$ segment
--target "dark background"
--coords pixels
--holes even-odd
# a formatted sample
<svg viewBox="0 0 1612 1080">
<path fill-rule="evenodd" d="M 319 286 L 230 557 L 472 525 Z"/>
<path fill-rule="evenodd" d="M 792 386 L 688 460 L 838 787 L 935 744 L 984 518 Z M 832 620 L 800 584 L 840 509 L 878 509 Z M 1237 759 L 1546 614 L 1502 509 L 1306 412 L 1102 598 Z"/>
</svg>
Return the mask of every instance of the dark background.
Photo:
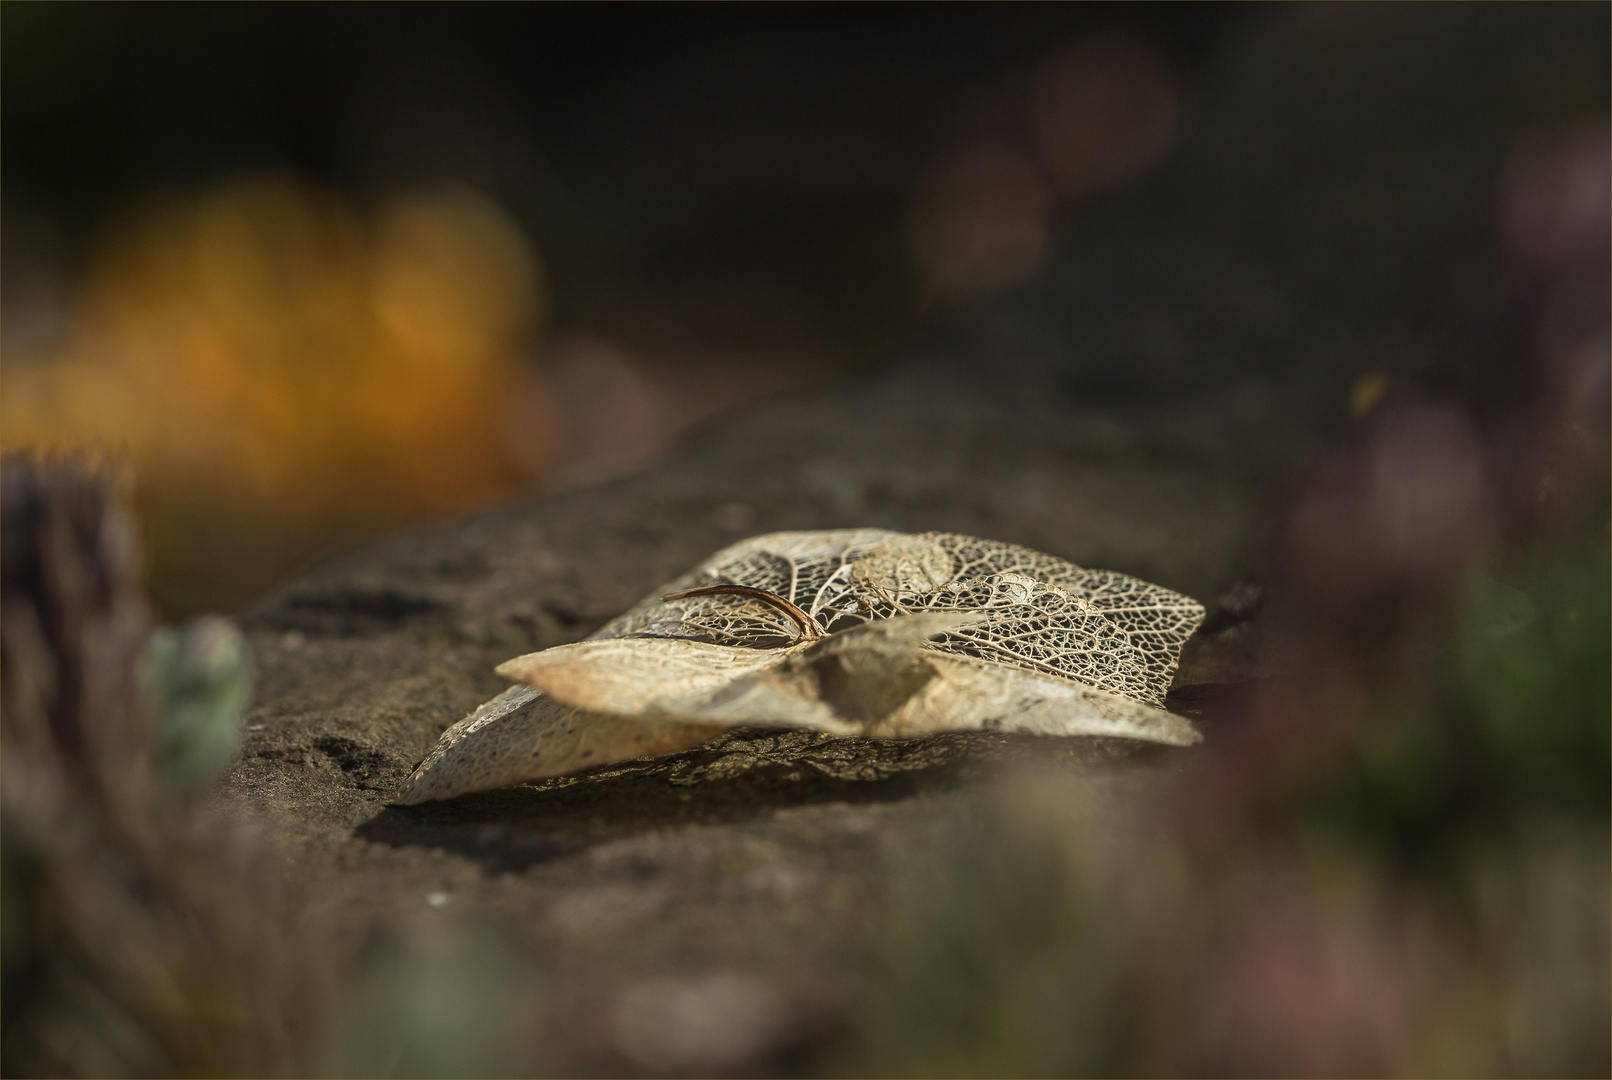
<svg viewBox="0 0 1612 1080">
<path fill-rule="evenodd" d="M 8 196 L 37 206 L 62 225 L 73 249 L 134 196 L 205 184 L 241 170 L 289 166 L 362 197 L 389 186 L 454 178 L 483 188 L 517 214 L 555 270 L 561 321 L 583 318 L 599 278 L 648 276 L 667 286 L 690 264 L 717 264 L 729 274 L 792 272 L 822 291 L 847 274 L 836 254 L 875 261 L 872 283 L 885 303 L 901 268 L 894 219 L 918 168 L 951 134 L 957 115 L 984 86 L 1095 26 L 1135 26 L 1193 71 L 1227 34 L 1258 16 L 1247 5 L 745 5 L 610 6 L 561 4 L 230 6 L 9 5 L 5 10 L 5 181 Z M 833 301 L 855 305 L 855 289 L 842 288 Z M 693 242 L 701 247 L 699 260 L 676 251 Z"/>
<path fill-rule="evenodd" d="M 1097 396 L 1297 378 L 1335 404 L 1362 373 L 1413 369 L 1426 359 L 1418 343 L 1492 245 L 1500 177 L 1517 144 L 1605 113 L 1607 12 L 1595 4 L 1409 6 L 1395 10 L 1200 4 L 607 5 L 7 5 L 3 46 L 3 358 L 11 373 L 67 352 L 109 299 L 103 271 L 132 227 L 170 256 L 184 231 L 168 213 L 236 198 L 253 178 L 367 219 L 395 195 L 457 185 L 491 199 L 524 235 L 544 271 L 538 317 L 520 347 L 540 401 L 518 421 L 536 451 L 492 435 L 456 499 L 410 478 L 380 477 L 366 507 L 336 505 L 409 448 L 355 433 L 355 463 L 256 490 L 213 477 L 207 498 L 184 462 L 233 459 L 186 443 L 171 447 L 72 408 L 82 390 L 51 390 L 65 419 L 11 418 L 8 444 L 98 442 L 133 451 L 154 536 L 157 602 L 172 613 L 236 606 L 323 551 L 384 530 L 638 467 L 707 418 L 760 397 L 831 382 L 917 346 L 1004 322 L 1053 338 L 1063 385 Z M 1033 129 L 1036 96 L 1058 64 L 1092 42 L 1118 42 L 1175 111 L 1163 149 L 1079 188 L 1061 188 Z M 931 296 L 920 234 L 939 220 L 940 257 L 977 241 L 1021 264 Z M 1064 103 L 1076 122 L 1093 106 L 1102 137 L 1123 144 L 1137 87 L 1123 73 Z M 1199 318 L 1252 325 L 1235 350 L 1188 356 L 1179 317 L 1159 313 L 1193 288 Z M 157 393 L 133 390 L 125 410 L 158 426 L 188 426 Z M 1005 158 L 1008 173 L 957 174 L 979 147 Z M 290 247 L 248 258 L 304 260 L 279 274 L 318 274 L 318 259 Z M 191 406 L 227 425 L 230 406 L 204 400 Z M 355 373 L 352 394 L 374 398 L 381 389 Z M 211 557 L 179 549 L 206 531 Z M 984 360 L 1016 378 L 1007 349 Z M 488 433 L 509 426 L 485 400 Z M 251 397 L 272 392 L 240 375 Z"/>
</svg>

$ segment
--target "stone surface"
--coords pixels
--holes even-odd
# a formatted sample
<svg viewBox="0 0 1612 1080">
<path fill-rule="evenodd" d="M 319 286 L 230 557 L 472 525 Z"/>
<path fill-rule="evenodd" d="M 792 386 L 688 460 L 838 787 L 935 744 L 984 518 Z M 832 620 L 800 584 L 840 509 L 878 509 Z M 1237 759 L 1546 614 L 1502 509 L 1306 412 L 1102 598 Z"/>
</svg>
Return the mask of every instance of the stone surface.
<svg viewBox="0 0 1612 1080">
<path fill-rule="evenodd" d="M 970 734 L 891 743 L 743 729 L 690 752 L 418 807 L 388 806 L 388 799 L 446 726 L 507 685 L 491 669 L 515 654 L 578 640 L 711 552 L 744 535 L 772 530 L 875 525 L 903 530 L 944 529 L 996 537 L 1165 584 L 1212 604 L 1260 549 L 1278 490 L 1250 477 L 1247 441 L 1223 438 L 1210 403 L 1094 408 L 988 387 L 932 358 L 850 393 L 772 404 L 731 420 L 644 473 L 594 488 L 570 491 L 350 553 L 313 570 L 242 615 L 258 679 L 241 759 L 224 784 L 226 797 L 277 833 L 319 901 L 352 928 L 459 919 L 503 928 L 549 977 L 573 981 L 738 972 L 786 989 L 791 1014 L 836 1026 L 866 989 L 881 906 L 898 865 L 925 846 L 935 820 L 968 808 L 997 766 L 1018 761 L 1050 765 L 1077 777 L 1172 768 L 1172 751 L 1118 742 Z M 564 1045 L 559 1058 L 570 1067 L 635 1067 L 614 1057 Z"/>
</svg>

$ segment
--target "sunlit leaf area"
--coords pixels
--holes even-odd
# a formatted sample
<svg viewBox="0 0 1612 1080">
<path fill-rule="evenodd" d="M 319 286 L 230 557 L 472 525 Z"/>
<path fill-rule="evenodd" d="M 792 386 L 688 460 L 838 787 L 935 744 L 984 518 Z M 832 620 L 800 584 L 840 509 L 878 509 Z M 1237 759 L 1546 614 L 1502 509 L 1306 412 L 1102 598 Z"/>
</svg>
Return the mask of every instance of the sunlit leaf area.
<svg viewBox="0 0 1612 1080">
<path fill-rule="evenodd" d="M 1602 4 L 111 5 L 0 0 L 0 862 L 0 1076 L 1612 1076 L 1612 120 L 1612 17 Z"/>
</svg>

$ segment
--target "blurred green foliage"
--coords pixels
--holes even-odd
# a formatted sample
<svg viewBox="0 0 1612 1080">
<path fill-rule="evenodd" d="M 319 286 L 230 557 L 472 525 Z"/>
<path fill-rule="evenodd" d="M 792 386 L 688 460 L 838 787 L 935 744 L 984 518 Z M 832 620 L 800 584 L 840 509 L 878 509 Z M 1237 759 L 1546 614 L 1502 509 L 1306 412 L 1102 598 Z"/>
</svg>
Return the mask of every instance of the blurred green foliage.
<svg viewBox="0 0 1612 1080">
<path fill-rule="evenodd" d="M 1423 657 L 1408 659 L 1395 676 L 1377 685 L 1350 743 L 1327 770 L 1292 795 L 1287 820 L 1364 846 L 1399 869 L 1441 871 L 1473 835 L 1549 813 L 1605 821 L 1612 792 L 1612 584 L 1605 542 L 1588 548 L 1557 547 L 1508 565 L 1470 571 L 1451 614 L 1451 632 Z"/>
<path fill-rule="evenodd" d="M 250 673 L 242 636 L 230 621 L 216 616 L 202 616 L 180 629 L 162 627 L 153 633 L 141 675 L 151 729 L 152 766 L 160 786 L 175 796 L 188 797 L 206 790 L 227 771 L 239 748 L 244 711 L 250 695 Z"/>
<path fill-rule="evenodd" d="M 1116 834 L 1122 811 L 1102 790 L 1071 791 L 1053 778 L 1031 774 L 1017 777 L 967 817 L 938 821 L 935 847 L 897 880 L 878 953 L 887 981 L 859 1028 L 861 1055 L 848 1070 L 873 1075 L 954 1076 L 1110 1075 L 1137 1071 L 1153 1010 L 1148 999 L 1169 981 L 1155 968 L 1160 946 L 1185 928 L 1162 919 L 1178 907 L 1180 883 L 1145 847 L 1128 854 Z"/>
<path fill-rule="evenodd" d="M 375 927 L 350 972 L 328 1017 L 314 1075 L 346 1077 L 469 1077 L 518 1075 L 528 1071 L 542 1042 L 543 991 L 541 978 L 524 963 L 524 957 L 497 933 L 442 914 L 410 928 Z M 433 894 L 434 903 L 447 905 L 449 893 Z"/>
<path fill-rule="evenodd" d="M 1456 641 L 1464 707 L 1476 726 L 1489 775 L 1508 811 L 1544 807 L 1605 818 L 1612 790 L 1612 564 L 1607 546 L 1599 545 L 1584 554 L 1539 558 L 1509 575 L 1475 575 L 1468 588 L 1457 625 Z"/>
</svg>

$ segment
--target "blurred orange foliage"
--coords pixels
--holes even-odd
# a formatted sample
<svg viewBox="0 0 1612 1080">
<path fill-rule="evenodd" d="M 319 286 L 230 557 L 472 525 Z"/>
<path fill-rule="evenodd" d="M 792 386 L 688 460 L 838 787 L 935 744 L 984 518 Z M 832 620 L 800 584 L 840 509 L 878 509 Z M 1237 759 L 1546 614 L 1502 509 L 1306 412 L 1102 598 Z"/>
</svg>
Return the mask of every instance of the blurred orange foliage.
<svg viewBox="0 0 1612 1080">
<path fill-rule="evenodd" d="M 467 189 L 391 198 L 362 216 L 324 190 L 294 178 L 267 176 L 239 180 L 202 198 L 145 213 L 115 235 L 92 265 L 72 337 L 58 355 L 10 360 L 0 392 L 0 436 L 7 448 L 47 449 L 87 444 L 130 457 L 136 469 L 153 552 L 152 591 L 167 614 L 239 604 L 324 549 L 412 521 L 457 513 L 513 495 L 547 473 L 555 453 L 554 408 L 530 361 L 542 314 L 542 270 L 516 225 L 492 203 Z"/>
</svg>

